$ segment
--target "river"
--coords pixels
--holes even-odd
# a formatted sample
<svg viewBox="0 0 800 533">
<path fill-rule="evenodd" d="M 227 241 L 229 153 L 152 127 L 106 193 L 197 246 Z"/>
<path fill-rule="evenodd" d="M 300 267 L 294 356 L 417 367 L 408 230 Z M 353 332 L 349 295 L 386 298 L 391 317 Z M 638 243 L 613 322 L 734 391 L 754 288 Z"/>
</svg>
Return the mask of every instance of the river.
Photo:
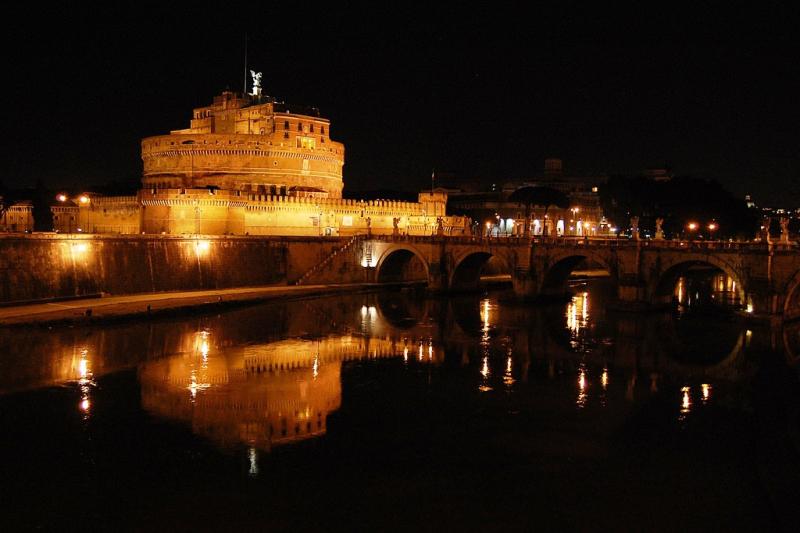
<svg viewBox="0 0 800 533">
<path fill-rule="evenodd" d="M 727 281 L 679 283 L 677 312 L 642 314 L 607 311 L 612 289 L 605 280 L 573 282 L 571 300 L 544 305 L 520 304 L 504 290 L 445 299 L 403 290 L 310 299 L 248 307 L 208 316 L 140 321 L 95 327 L 19 328 L 0 331 L 0 466 L 4 522 L 21 528 L 142 529 L 463 529 L 790 529 L 797 517 L 800 387 L 795 365 L 798 328 L 776 331 L 750 325 L 715 307 L 703 306 Z"/>
</svg>

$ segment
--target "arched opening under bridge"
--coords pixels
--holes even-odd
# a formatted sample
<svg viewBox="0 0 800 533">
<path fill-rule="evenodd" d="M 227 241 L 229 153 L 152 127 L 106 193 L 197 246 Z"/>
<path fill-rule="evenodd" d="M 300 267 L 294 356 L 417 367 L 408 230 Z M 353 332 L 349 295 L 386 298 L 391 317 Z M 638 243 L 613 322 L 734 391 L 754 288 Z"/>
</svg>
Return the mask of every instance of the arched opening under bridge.
<svg viewBox="0 0 800 533">
<path fill-rule="evenodd" d="M 427 283 L 429 279 L 427 264 L 415 251 L 407 248 L 397 248 L 399 249 L 388 250 L 379 260 L 376 268 L 377 270 L 376 280 L 380 283 L 413 282 Z"/>
<path fill-rule="evenodd" d="M 511 282 L 511 270 L 506 260 L 501 257 L 485 251 L 469 253 L 456 264 L 450 280 L 450 289 L 457 291 L 469 291 L 478 290 L 487 286 L 494 284 Z"/>
<path fill-rule="evenodd" d="M 800 318 L 800 272 L 797 272 L 787 284 L 785 288 L 785 297 L 783 311 L 783 317 L 785 322 L 794 321 Z"/>
<path fill-rule="evenodd" d="M 677 305 L 683 308 L 692 308 L 697 309 L 710 306 L 718 306 L 734 308 L 740 308 L 746 306 L 744 289 L 737 274 L 730 268 L 723 264 L 702 260 L 692 260 L 678 263 L 669 267 L 655 280 L 655 284 L 651 292 L 652 303 L 667 305 Z"/>
<path fill-rule="evenodd" d="M 592 278 L 597 277 L 607 278 L 612 275 L 610 268 L 602 260 L 591 255 L 580 255 L 576 254 L 561 258 L 551 265 L 545 274 L 542 283 L 540 294 L 547 296 L 563 295 L 570 292 L 568 285 L 571 280 Z"/>
</svg>

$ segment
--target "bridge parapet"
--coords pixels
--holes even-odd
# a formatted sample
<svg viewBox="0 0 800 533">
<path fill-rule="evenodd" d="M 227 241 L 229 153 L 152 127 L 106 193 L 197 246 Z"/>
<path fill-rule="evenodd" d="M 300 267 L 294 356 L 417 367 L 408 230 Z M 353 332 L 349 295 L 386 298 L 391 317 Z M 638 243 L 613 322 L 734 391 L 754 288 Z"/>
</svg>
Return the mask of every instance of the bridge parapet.
<svg viewBox="0 0 800 533">
<path fill-rule="evenodd" d="M 371 247 L 372 264 L 366 266 L 380 270 L 384 260 L 394 253 L 403 250 L 410 256 L 417 257 L 424 265 L 429 287 L 434 290 L 449 290 L 476 287 L 482 264 L 492 257 L 500 258 L 511 274 L 517 296 L 528 298 L 566 290 L 564 285 L 571 271 L 587 260 L 606 269 L 618 287 L 618 298 L 633 308 L 668 304 L 672 302 L 675 281 L 689 269 L 702 264 L 719 269 L 734 282 L 736 298 L 744 310 L 759 315 L 800 317 L 800 248 L 793 243 L 718 241 L 665 241 L 603 238 L 541 237 L 419 236 L 377 236 L 364 241 L 364 245 Z"/>
</svg>

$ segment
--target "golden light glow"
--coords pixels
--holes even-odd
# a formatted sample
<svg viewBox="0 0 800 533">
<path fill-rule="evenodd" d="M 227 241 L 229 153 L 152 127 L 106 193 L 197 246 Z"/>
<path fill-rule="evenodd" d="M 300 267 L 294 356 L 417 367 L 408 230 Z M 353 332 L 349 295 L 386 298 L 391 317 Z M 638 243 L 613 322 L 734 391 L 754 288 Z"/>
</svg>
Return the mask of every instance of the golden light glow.
<svg viewBox="0 0 800 533">
<path fill-rule="evenodd" d="M 689 230 L 693 231 L 697 229 L 698 225 L 698 224 L 694 222 L 690 222 L 687 227 L 688 227 Z"/>
<path fill-rule="evenodd" d="M 716 230 L 718 226 L 714 223 L 710 223 L 708 226 L 708 228 L 711 232 L 712 231 Z"/>
<path fill-rule="evenodd" d="M 689 413 L 691 409 L 690 387 L 686 386 L 681 389 L 682 393 L 681 411 L 680 411 L 683 416 Z"/>
<path fill-rule="evenodd" d="M 488 362 L 488 356 L 484 356 L 482 360 L 482 367 L 480 373 L 482 377 L 482 381 L 478 388 L 482 392 L 487 392 L 492 390 L 492 386 L 489 386 L 489 380 L 491 373 Z"/>
<path fill-rule="evenodd" d="M 708 401 L 710 397 L 712 388 L 710 384 L 705 383 L 701 385 L 702 393 L 702 397 L 704 402 Z"/>
<path fill-rule="evenodd" d="M 72 249 L 73 253 L 79 254 L 83 254 L 87 252 L 89 250 L 89 246 L 87 243 L 83 242 L 76 242 L 72 244 Z"/>
<path fill-rule="evenodd" d="M 67 200 L 67 196 L 64 194 L 58 194 L 56 197 L 57 201 L 61 202 L 65 202 Z"/>
<path fill-rule="evenodd" d="M 584 292 L 579 295 L 573 296 L 570 302 L 568 303 L 566 313 L 567 327 L 573 335 L 572 345 L 575 346 L 576 339 L 582 330 L 588 326 L 589 312 L 589 301 L 588 292 Z"/>
<path fill-rule="evenodd" d="M 195 247 L 196 253 L 198 257 L 206 255 L 209 252 L 211 245 L 210 241 L 206 240 L 199 240 L 195 242 Z"/>
<path fill-rule="evenodd" d="M 511 387 L 515 381 L 513 377 L 512 370 L 513 361 L 509 349 L 509 354 L 507 358 L 506 365 L 505 373 L 504 374 L 503 381 L 506 387 Z"/>
<path fill-rule="evenodd" d="M 576 406 L 581 409 L 585 407 L 587 402 L 588 397 L 587 393 L 588 383 L 585 365 L 582 363 L 579 369 L 578 384 L 578 395 L 576 401 Z"/>
<path fill-rule="evenodd" d="M 92 380 L 93 375 L 88 354 L 88 349 L 84 348 L 80 351 L 80 357 L 77 370 L 79 378 L 78 381 L 81 398 L 79 405 L 79 409 L 84 413 L 84 417 L 88 417 L 90 411 L 91 403 L 90 399 L 91 389 L 94 384 Z"/>
<path fill-rule="evenodd" d="M 87 204 L 90 202 L 90 198 L 89 197 L 85 195 L 81 195 L 79 198 L 79 202 L 82 204 Z"/>
<path fill-rule="evenodd" d="M 603 390 L 606 390 L 608 385 L 609 379 L 608 372 L 607 368 L 604 368 L 602 373 L 601 376 L 601 383 Z"/>
</svg>

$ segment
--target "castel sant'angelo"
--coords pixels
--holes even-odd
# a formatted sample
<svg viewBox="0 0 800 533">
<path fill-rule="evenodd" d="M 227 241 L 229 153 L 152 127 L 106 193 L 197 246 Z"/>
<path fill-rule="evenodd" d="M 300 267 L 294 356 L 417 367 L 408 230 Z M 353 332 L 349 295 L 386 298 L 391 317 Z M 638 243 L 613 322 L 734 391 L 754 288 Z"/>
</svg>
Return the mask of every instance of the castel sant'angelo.
<svg viewBox="0 0 800 533">
<path fill-rule="evenodd" d="M 211 105 L 194 109 L 189 127 L 142 139 L 141 149 L 143 165 L 142 189 L 134 196 L 110 197 L 86 193 L 71 199 L 62 196 L 53 208 L 54 230 L 66 233 L 261 235 L 335 236 L 362 233 L 427 235 L 436 234 L 460 234 L 469 230 L 469 221 L 461 217 L 446 217 L 446 193 L 439 191 L 421 192 L 417 203 L 386 200 L 355 200 L 342 198 L 345 146 L 331 138 L 331 124 L 315 108 L 292 106 L 262 94 L 260 73 L 253 73 L 253 90 L 248 95 L 226 91 L 214 98 Z"/>
</svg>

